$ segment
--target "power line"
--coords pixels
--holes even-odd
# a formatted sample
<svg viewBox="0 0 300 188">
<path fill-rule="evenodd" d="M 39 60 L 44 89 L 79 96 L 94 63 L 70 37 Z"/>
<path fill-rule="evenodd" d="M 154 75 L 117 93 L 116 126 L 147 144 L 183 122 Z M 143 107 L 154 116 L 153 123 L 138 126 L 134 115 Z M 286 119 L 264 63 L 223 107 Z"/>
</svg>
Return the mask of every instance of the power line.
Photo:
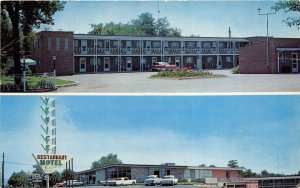
<svg viewBox="0 0 300 188">
<path fill-rule="evenodd" d="M 4 161 L 4 163 L 12 164 L 21 165 L 28 165 L 32 166 L 35 164 L 22 163 L 18 162 L 14 162 Z"/>
</svg>

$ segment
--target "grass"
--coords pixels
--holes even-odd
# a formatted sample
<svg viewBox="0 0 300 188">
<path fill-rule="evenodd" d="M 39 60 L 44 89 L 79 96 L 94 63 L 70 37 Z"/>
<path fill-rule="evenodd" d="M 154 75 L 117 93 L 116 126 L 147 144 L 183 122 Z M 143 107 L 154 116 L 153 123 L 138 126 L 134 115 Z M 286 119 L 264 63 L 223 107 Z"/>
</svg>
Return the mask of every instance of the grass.
<svg viewBox="0 0 300 188">
<path fill-rule="evenodd" d="M 179 69 L 177 70 L 169 71 L 165 71 L 159 72 L 156 74 L 151 76 L 151 78 L 163 78 L 180 79 L 198 78 L 212 78 L 225 77 L 225 75 L 216 74 L 212 74 L 212 73 L 206 70 L 200 70 L 202 71 L 187 69 Z"/>
<path fill-rule="evenodd" d="M 33 76 L 28 76 L 27 79 L 27 81 L 34 85 L 35 84 L 36 84 L 40 81 L 42 80 L 49 81 L 51 80 L 51 78 L 47 78 L 46 76 L 46 78 Z M 9 77 L 9 76 L 2 75 L 1 78 L 1 84 L 12 84 L 14 82 L 13 77 Z M 67 85 L 71 84 L 75 84 L 75 82 L 66 80 L 58 79 L 56 79 L 56 86 Z"/>
</svg>

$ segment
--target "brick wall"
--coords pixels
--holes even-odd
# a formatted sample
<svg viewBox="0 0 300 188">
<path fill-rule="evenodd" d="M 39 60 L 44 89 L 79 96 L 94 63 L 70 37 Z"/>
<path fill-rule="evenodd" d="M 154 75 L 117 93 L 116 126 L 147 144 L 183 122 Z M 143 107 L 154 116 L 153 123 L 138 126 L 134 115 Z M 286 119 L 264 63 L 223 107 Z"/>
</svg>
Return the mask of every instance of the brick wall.
<svg viewBox="0 0 300 188">
<path fill-rule="evenodd" d="M 32 46 L 31 55 L 32 59 L 36 60 L 37 64 L 34 70 L 39 73 L 48 72 L 52 72 L 54 67 L 53 62 L 52 56 L 56 56 L 56 71 L 57 75 L 74 74 L 73 65 L 74 67 L 73 60 L 74 55 L 73 52 L 73 32 L 62 32 L 42 31 L 37 34 L 37 40 L 34 46 Z"/>
<path fill-rule="evenodd" d="M 278 68 L 277 53 L 276 48 L 300 48 L 300 39 L 290 38 L 277 38 L 269 37 L 269 52 L 270 72 L 268 71 L 267 60 L 267 37 L 251 37 L 246 39 L 250 40 L 250 44 L 243 47 L 240 47 L 239 52 L 239 56 L 240 72 L 245 74 L 260 73 L 258 74 L 276 73 L 278 72 Z"/>
</svg>

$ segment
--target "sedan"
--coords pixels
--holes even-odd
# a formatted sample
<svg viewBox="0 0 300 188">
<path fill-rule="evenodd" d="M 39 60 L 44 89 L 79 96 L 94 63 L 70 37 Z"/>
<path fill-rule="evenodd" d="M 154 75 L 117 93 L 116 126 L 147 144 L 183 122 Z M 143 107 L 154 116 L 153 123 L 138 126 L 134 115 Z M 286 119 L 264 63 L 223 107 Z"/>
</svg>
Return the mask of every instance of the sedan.
<svg viewBox="0 0 300 188">
<path fill-rule="evenodd" d="M 156 185 L 160 184 L 162 179 L 160 177 L 159 179 L 157 175 L 151 175 L 149 176 L 144 180 L 144 184 L 147 186 L 148 185 Z"/>
<path fill-rule="evenodd" d="M 176 185 L 178 183 L 178 179 L 174 177 L 176 176 L 173 175 L 167 175 L 166 177 L 165 175 L 161 182 L 161 185 Z"/>
</svg>

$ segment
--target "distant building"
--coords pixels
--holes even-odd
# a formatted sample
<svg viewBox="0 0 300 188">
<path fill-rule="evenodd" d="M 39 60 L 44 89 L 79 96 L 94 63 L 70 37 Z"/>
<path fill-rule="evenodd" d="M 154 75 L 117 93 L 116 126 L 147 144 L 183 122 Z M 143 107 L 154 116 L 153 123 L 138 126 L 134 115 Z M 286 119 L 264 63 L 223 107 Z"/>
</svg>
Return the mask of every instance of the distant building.
<svg viewBox="0 0 300 188">
<path fill-rule="evenodd" d="M 300 186 L 300 176 L 284 176 L 280 177 L 270 177 L 252 178 L 245 178 L 246 181 L 257 181 L 258 183 L 258 187 L 261 188 L 294 188 L 298 186 L 296 185 Z"/>
</svg>

